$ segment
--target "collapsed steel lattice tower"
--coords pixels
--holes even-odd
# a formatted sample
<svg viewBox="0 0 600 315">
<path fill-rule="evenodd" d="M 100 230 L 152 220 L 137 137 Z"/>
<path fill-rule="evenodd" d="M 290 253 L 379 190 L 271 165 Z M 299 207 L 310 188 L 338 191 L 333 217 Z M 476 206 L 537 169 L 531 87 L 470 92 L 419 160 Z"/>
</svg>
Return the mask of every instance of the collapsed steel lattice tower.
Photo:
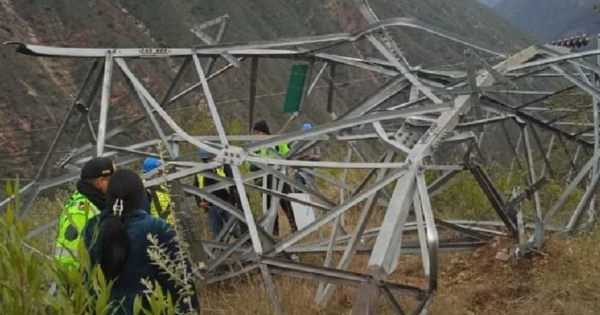
<svg viewBox="0 0 600 315">
<path fill-rule="evenodd" d="M 359 287 L 353 314 L 374 314 L 382 294 L 398 314 L 406 313 L 394 294 L 405 294 L 418 300 L 412 314 L 426 312 L 437 289 L 439 251 L 472 251 L 498 233 L 514 237 L 521 252 L 540 247 L 551 220 L 574 190 L 583 184 L 585 192 L 563 231 L 572 232 L 579 228 L 584 211 L 588 213 L 587 227 L 594 221 L 596 189 L 600 178 L 600 146 L 598 104 L 600 66 L 585 59 L 600 55 L 600 50 L 572 53 L 562 48 L 535 45 L 510 57 L 411 19 L 401 18 L 379 21 L 366 2 L 356 1 L 370 25 L 354 32 L 271 41 L 221 45 L 217 43 L 223 33 L 226 18 L 220 18 L 192 30 L 208 45 L 189 48 L 98 49 L 49 47 L 16 43 L 18 53 L 43 57 L 89 58 L 94 60 L 34 181 L 20 190 L 24 201 L 20 214 L 24 216 L 40 192 L 78 179 L 81 165 L 92 156 L 115 157 L 117 165 L 127 165 L 156 154 L 154 147 L 160 143 L 165 147 L 168 175 L 146 181 L 148 188 L 171 182 L 177 191 L 202 197 L 221 207 L 233 216 L 216 240 L 198 243 L 197 235 L 190 235 L 193 260 L 207 259 L 207 267 L 202 276 L 207 284 L 259 270 L 276 312 L 281 311 L 272 275 L 291 276 L 320 281 L 316 301 L 326 304 L 339 284 Z M 245 58 L 251 59 L 250 127 L 254 116 L 258 60 L 271 58 L 304 60 L 324 65 L 313 77 L 312 87 L 328 67 L 349 67 L 388 76 L 389 80 L 370 95 L 340 116 L 331 111 L 335 74 L 330 72 L 327 109 L 332 115 L 332 122 L 319 125 L 308 131 L 284 133 L 272 136 L 227 136 L 209 85 L 211 79 L 239 67 Z M 503 125 L 512 120 L 520 126 L 518 144 L 514 144 L 509 133 L 507 138 L 516 162 L 520 165 L 519 148 L 523 143 L 527 178 L 525 193 L 515 190 L 510 200 L 505 200 L 477 160 L 486 125 Z M 448 221 L 436 219 L 430 201 L 431 196 L 447 189 L 456 175 L 467 170 L 474 175 L 500 219 L 501 227 L 495 222 Z M 427 70 L 410 66 L 388 31 L 396 27 L 408 27 L 437 35 L 466 46 L 465 63 L 450 71 Z M 125 146 L 108 145 L 108 140 L 129 130 L 144 117 L 109 131 L 107 124 L 114 68 L 121 72 L 158 139 Z M 577 170 L 573 161 L 571 172 L 576 172 L 555 204 L 544 212 L 538 191 L 547 181 L 536 175 L 536 162 L 533 157 L 532 138 L 542 155 L 543 171 L 552 172 L 551 151 L 557 141 L 568 151 L 565 141 L 584 149 L 591 148 L 594 152 L 581 169 Z M 164 108 L 200 88 L 219 136 L 190 135 L 171 118 Z M 542 100 L 576 88 L 592 95 L 593 134 L 567 132 L 559 127 L 577 123 L 569 120 L 569 110 L 538 106 Z M 128 66 L 128 60 L 143 58 L 182 60 L 181 68 L 160 102 Z M 271 235 L 279 198 L 321 209 L 323 213 L 313 223 L 279 241 Z M 62 159 L 63 174 L 50 180 L 43 177 L 68 122 L 76 116 L 81 111 L 75 144 L 83 129 L 89 131 L 95 141 L 72 151 Z M 387 277 L 396 270 L 401 254 L 410 252 L 420 253 L 427 285 L 423 288 L 389 282 Z M 334 140 L 346 143 L 349 152 L 345 160 L 312 162 L 295 160 L 302 152 Z M 299 184 L 285 171 L 290 168 L 311 174 L 327 184 L 349 193 L 350 198 L 336 202 L 321 193 L 315 186 Z M 367 42 L 385 58 L 352 58 L 322 52 L 355 40 Z M 442 144 L 465 144 L 465 160 L 459 165 L 436 165 L 431 158 Z M 550 93 L 520 90 L 515 82 L 524 78 L 543 80 L 563 77 L 569 86 Z M 352 162 L 350 156 L 353 152 L 365 157 L 355 143 L 366 140 L 377 141 L 386 148 L 377 161 Z M 368 169 L 368 173 L 357 187 L 312 169 Z M 270 209 L 262 208 L 264 216 L 257 218 L 253 213 L 246 192 L 248 188 L 273 197 Z M 178 151 L 183 142 L 216 154 L 215 162 L 199 163 Z M 241 209 L 213 196 L 210 192 L 235 185 L 241 197 Z M 297 143 L 287 157 L 261 157 L 254 153 L 283 143 Z M 202 189 L 181 183 L 181 179 L 200 173 L 220 181 L 215 185 Z M 321 253 L 326 255 L 324 267 L 289 260 L 290 254 Z M 183 71 L 193 67 L 200 82 L 175 95 Z M 364 274 L 346 271 L 358 251 L 371 255 Z M 350 232 L 341 223 L 344 213 L 360 204 L 362 208 L 356 227 Z M 247 223 L 248 232 L 229 245 L 226 241 L 236 220 Z M 186 231 L 194 231 L 193 223 L 182 200 L 175 211 Z M 511 104 L 511 98 L 500 98 L 499 94 L 530 94 L 543 96 L 522 104 Z M 233 171 L 234 179 L 221 178 L 205 172 L 228 163 Z M 333 228 L 328 240 L 302 241 L 332 222 Z M 519 203 L 532 197 L 535 212 L 530 221 L 518 210 Z M 380 227 L 366 229 L 377 207 L 385 207 L 385 214 Z M 92 125 L 88 115 L 100 92 L 100 118 L 97 127 Z M 281 192 L 284 184 L 309 195 L 311 201 L 301 200 Z M 404 91 L 410 91 L 409 101 L 384 108 L 384 103 Z M 274 177 L 276 190 L 253 184 L 253 179 Z M 222 23 L 216 40 L 207 36 L 201 29 Z M 230 64 L 212 74 L 213 61 L 221 57 Z M 246 162 L 258 167 L 259 171 L 243 175 L 240 169 Z M 538 112 L 555 112 L 559 110 L 566 112 L 558 119 L 547 119 Z M 550 140 L 549 149 L 545 148 L 535 128 L 540 129 Z M 497 65 L 479 57 L 477 51 L 496 56 Z M 31 238 L 56 225 L 55 220 L 31 233 Z M 444 172 L 428 184 L 424 171 Z M 218 270 L 236 260 L 236 268 L 225 274 Z M 336 266 L 331 266 L 334 252 L 342 252 L 342 258 Z M 160 119 L 176 133 L 169 135 L 161 127 Z M 445 239 L 437 230 L 454 232 Z M 416 240 L 406 240 L 406 234 L 416 234 Z M 203 66 L 200 58 L 210 58 L 209 64 Z M 527 228 L 533 228 L 534 233 L 528 238 Z M 240 146 L 232 145 L 232 141 L 246 143 Z"/>
</svg>

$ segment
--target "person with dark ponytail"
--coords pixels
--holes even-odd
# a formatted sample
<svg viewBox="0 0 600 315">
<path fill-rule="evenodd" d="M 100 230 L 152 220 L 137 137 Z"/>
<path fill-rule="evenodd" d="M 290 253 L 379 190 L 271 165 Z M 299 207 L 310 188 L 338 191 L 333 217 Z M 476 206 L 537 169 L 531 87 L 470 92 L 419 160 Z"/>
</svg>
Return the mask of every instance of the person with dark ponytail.
<svg viewBox="0 0 600 315">
<path fill-rule="evenodd" d="M 145 211 L 140 209 L 146 197 L 146 191 L 141 179 L 135 172 L 128 170 L 119 170 L 111 178 L 108 184 L 107 195 L 107 207 L 102 213 L 89 221 L 84 231 L 84 241 L 89 254 L 92 266 L 99 265 L 107 280 L 114 280 L 114 285 L 111 292 L 111 300 L 116 308 L 116 314 L 133 314 L 133 306 L 136 296 L 142 296 L 146 288 L 140 280 L 150 280 L 151 284 L 158 281 L 164 293 L 168 292 L 174 301 L 180 301 L 180 311 L 189 310 L 189 304 L 195 309 L 199 311 L 199 301 L 195 291 L 190 303 L 184 303 L 180 297 L 180 289 L 173 280 L 150 259 L 147 251 L 151 244 L 147 235 L 152 235 L 158 239 L 160 245 L 166 248 L 166 252 L 173 260 L 179 250 L 175 240 L 175 230 L 164 220 L 150 215 Z M 191 268 L 188 264 L 188 270 L 191 274 Z"/>
</svg>

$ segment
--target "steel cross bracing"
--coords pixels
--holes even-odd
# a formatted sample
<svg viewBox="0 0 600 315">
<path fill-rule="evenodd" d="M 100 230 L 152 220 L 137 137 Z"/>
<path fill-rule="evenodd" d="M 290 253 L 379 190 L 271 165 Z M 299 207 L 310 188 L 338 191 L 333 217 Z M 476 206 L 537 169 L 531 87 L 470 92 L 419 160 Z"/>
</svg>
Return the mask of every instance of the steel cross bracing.
<svg viewBox="0 0 600 315">
<path fill-rule="evenodd" d="M 353 314 L 375 314 L 382 295 L 397 314 L 410 312 L 396 297 L 398 293 L 418 300 L 412 314 L 424 313 L 431 304 L 438 285 L 438 253 L 443 252 L 472 251 L 496 236 L 512 237 L 521 251 L 541 246 L 545 232 L 565 231 L 573 233 L 592 224 L 596 217 L 596 192 L 600 179 L 600 134 L 598 130 L 599 68 L 600 49 L 575 54 L 558 47 L 533 46 L 509 56 L 411 19 L 402 18 L 380 21 L 366 2 L 356 0 L 369 25 L 355 32 L 245 43 L 219 44 L 228 21 L 225 16 L 196 27 L 193 31 L 206 45 L 187 48 L 94 49 L 52 47 L 17 43 L 18 53 L 49 58 L 60 57 L 91 59 L 91 65 L 33 182 L 22 187 L 20 217 L 27 215 L 40 192 L 76 181 L 82 165 L 93 156 L 111 157 L 119 167 L 133 165 L 148 156 L 161 156 L 156 147 L 163 147 L 165 176 L 144 175 L 148 188 L 172 182 L 182 193 L 207 199 L 233 216 L 215 240 L 201 240 L 195 230 L 201 225 L 188 207 L 177 206 L 174 212 L 186 229 L 185 239 L 196 244 L 191 248 L 193 260 L 206 259 L 202 276 L 208 284 L 259 271 L 276 313 L 282 313 L 273 275 L 315 280 L 320 283 L 314 300 L 326 305 L 340 285 L 358 287 Z M 323 107 L 333 118 L 306 131 L 282 131 L 271 136 L 229 135 L 212 92 L 222 88 L 213 80 L 229 72 L 250 68 L 248 130 L 254 122 L 261 68 L 269 60 L 292 63 L 296 60 L 308 61 L 311 69 L 302 107 Z M 465 62 L 452 70 L 425 69 L 411 66 L 393 37 L 397 27 L 414 28 L 465 45 Z M 490 201 L 490 214 L 499 220 L 436 219 L 436 199 L 471 175 Z M 204 105 L 197 108 L 209 114 L 217 134 L 192 134 L 170 114 L 171 105 L 191 95 L 201 95 Z M 279 199 L 309 206 L 318 211 L 314 222 L 280 239 L 273 236 L 273 227 Z M 388 78 L 350 106 L 342 106 L 335 96 L 345 88 L 337 85 L 337 75 L 346 69 L 373 73 Z M 168 58 L 181 64 L 163 95 L 159 97 L 140 80 L 130 59 L 141 59 L 156 63 Z M 126 124 L 110 128 L 112 88 L 121 76 L 138 102 L 140 116 Z M 419 288 L 396 283 L 390 277 L 401 262 L 402 254 L 418 254 L 422 262 L 426 286 Z M 508 183 L 514 186 L 507 190 L 498 189 L 483 162 L 515 162 Z M 357 58 L 327 53 L 328 49 L 357 41 L 372 45 L 377 55 Z M 146 122 L 156 138 L 117 146 L 114 137 L 136 130 L 140 122 Z M 575 109 L 566 104 L 547 106 L 545 102 L 566 93 L 589 95 L 590 106 Z M 567 176 L 570 180 L 556 201 L 541 197 L 547 177 L 561 184 Z M 211 192 L 234 185 L 240 193 L 240 202 L 234 205 L 213 196 Z M 255 152 L 284 143 L 293 144 L 290 156 L 262 157 Z M 198 163 L 197 154 L 181 152 L 185 145 L 202 148 L 216 155 L 212 163 Z M 185 179 L 198 174 L 218 180 L 217 184 L 202 189 L 186 184 Z M 326 151 L 323 161 L 303 161 L 295 158 L 317 145 Z M 323 254 L 323 267 L 290 260 L 293 255 Z M 247 194 L 261 194 L 273 198 L 270 209 L 250 203 Z M 370 257 L 363 273 L 348 272 L 358 254 Z M 221 178 L 208 171 L 226 163 L 232 167 L 234 178 Z M 320 103 L 310 96 L 319 82 L 325 83 L 327 102 Z M 53 166 L 59 144 L 69 137 L 69 153 Z M 299 172 L 316 178 L 316 185 L 298 183 L 290 173 Z M 572 213 L 562 207 L 576 190 L 582 196 Z M 284 184 L 311 197 L 308 201 L 283 193 Z M 29 233 L 30 239 L 56 227 L 54 220 Z M 270 123 L 288 130 L 304 113 L 295 113 L 284 124 Z M 247 232 L 230 242 L 235 225 L 246 224 Z M 327 149 L 336 143 L 346 146 L 344 155 Z M 196 80 L 181 88 L 186 72 L 192 72 Z M 46 175 L 52 167 L 62 169 L 62 174 L 48 179 Z M 206 27 L 220 25 L 217 36 L 209 36 Z M 254 180 L 270 178 L 275 185 L 257 185 Z M 75 134 L 70 134 L 64 126 L 76 121 Z M 95 107 L 100 119 L 93 123 L 90 117 Z M 247 165 L 255 165 L 258 171 L 244 172 Z M 227 65 L 213 72 L 218 60 Z M 479 56 L 497 56 L 495 63 Z M 336 252 L 342 256 L 338 262 L 331 259 Z M 501 144 L 506 155 L 497 155 Z M 458 165 L 450 155 L 462 158 Z M 332 170 L 343 170 L 340 178 Z M 0 203 L 5 208 L 10 198 Z"/>
</svg>

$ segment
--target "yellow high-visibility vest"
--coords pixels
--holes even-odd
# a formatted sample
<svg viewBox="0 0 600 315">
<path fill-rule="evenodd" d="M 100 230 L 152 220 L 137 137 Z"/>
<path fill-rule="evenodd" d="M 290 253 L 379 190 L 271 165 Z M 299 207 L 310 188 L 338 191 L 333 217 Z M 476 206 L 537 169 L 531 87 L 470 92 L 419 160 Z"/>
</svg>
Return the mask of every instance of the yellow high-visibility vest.
<svg viewBox="0 0 600 315">
<path fill-rule="evenodd" d="M 224 169 L 224 166 L 222 166 L 217 168 L 216 167 L 216 171 L 217 175 L 223 178 L 227 177 Z M 198 188 L 203 189 L 204 187 L 204 177 L 202 174 L 198 174 L 197 176 L 198 182 Z"/>
<path fill-rule="evenodd" d="M 97 207 L 82 194 L 76 190 L 65 205 L 65 209 L 60 214 L 58 235 L 56 240 L 55 257 L 59 262 L 66 266 L 70 266 L 75 268 L 79 268 L 79 262 L 77 256 L 79 244 L 83 230 L 88 220 L 100 213 Z"/>
<path fill-rule="evenodd" d="M 169 194 L 159 190 L 155 190 L 156 196 L 160 205 L 160 209 L 163 211 L 167 210 L 171 202 L 171 198 Z M 151 202 L 150 213 L 153 216 L 157 217 L 161 217 L 158 210 L 158 207 L 156 206 L 153 198 L 151 198 Z M 173 209 L 170 209 L 170 212 L 166 218 L 164 218 L 170 225 L 174 226 L 175 222 L 172 213 Z"/>
</svg>

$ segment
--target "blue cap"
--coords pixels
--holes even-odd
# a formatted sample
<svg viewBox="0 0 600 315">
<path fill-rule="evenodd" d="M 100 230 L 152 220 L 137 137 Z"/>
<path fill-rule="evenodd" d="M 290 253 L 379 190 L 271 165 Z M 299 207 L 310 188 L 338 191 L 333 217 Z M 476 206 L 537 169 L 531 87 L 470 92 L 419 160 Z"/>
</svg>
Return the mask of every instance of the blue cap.
<svg viewBox="0 0 600 315">
<path fill-rule="evenodd" d="M 303 131 L 310 130 L 312 127 L 313 126 L 309 123 L 305 123 L 304 125 L 303 123 L 302 129 Z"/>
<path fill-rule="evenodd" d="M 157 158 L 151 157 L 147 157 L 143 162 L 142 169 L 143 167 L 143 173 L 147 173 L 157 168 L 162 165 L 162 162 Z"/>
</svg>

